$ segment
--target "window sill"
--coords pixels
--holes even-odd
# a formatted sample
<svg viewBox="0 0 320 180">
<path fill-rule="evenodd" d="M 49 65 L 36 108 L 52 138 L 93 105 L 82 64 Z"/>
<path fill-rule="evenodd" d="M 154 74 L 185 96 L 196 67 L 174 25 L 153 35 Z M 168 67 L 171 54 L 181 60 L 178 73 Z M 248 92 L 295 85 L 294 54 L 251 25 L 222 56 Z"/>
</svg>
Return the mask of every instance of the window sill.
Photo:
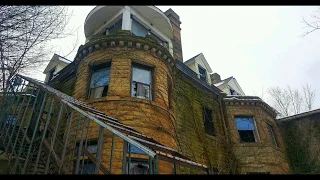
<svg viewBox="0 0 320 180">
<path fill-rule="evenodd" d="M 107 96 L 103 97 L 94 99 L 87 99 L 86 98 L 85 103 L 91 104 L 92 103 L 96 103 L 110 101 L 118 100 L 123 101 L 132 101 L 142 103 L 151 104 L 156 105 L 157 103 L 153 100 L 146 99 L 133 97 L 129 96 L 130 97 L 113 96 Z"/>
<path fill-rule="evenodd" d="M 281 148 L 278 148 L 270 145 L 266 145 L 259 142 L 246 142 L 242 143 L 234 144 L 234 147 L 256 147 L 271 148 L 277 151 L 283 152 Z"/>
</svg>

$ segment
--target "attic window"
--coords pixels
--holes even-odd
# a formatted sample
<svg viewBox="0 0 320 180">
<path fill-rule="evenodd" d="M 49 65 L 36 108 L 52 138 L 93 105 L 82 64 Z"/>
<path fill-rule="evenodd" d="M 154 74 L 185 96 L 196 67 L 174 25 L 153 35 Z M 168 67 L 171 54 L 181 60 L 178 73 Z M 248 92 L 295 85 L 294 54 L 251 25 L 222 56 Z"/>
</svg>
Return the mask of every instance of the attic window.
<svg viewBox="0 0 320 180">
<path fill-rule="evenodd" d="M 50 81 L 54 76 L 54 74 L 56 67 L 55 67 L 49 71 L 49 77 L 48 81 Z"/>
<path fill-rule="evenodd" d="M 230 88 L 230 95 L 237 95 L 236 91 Z"/>
<path fill-rule="evenodd" d="M 206 70 L 201 67 L 198 65 L 199 72 L 200 78 L 200 80 L 206 81 Z"/>
</svg>

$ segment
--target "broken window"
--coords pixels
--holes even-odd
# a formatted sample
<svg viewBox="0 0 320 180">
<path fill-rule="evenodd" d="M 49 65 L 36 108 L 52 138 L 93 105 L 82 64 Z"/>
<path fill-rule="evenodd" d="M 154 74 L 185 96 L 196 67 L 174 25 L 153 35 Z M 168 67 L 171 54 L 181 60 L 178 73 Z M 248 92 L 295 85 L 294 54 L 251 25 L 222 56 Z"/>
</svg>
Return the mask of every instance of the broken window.
<svg viewBox="0 0 320 180">
<path fill-rule="evenodd" d="M 279 147 L 278 144 L 277 138 L 276 138 L 273 126 L 269 124 L 267 124 L 270 136 L 272 142 L 274 146 L 278 148 Z"/>
<path fill-rule="evenodd" d="M 90 99 L 93 99 L 102 97 L 107 96 L 108 89 L 110 76 L 110 65 L 104 64 L 105 65 L 101 65 L 93 67 L 92 72 L 92 74 L 90 84 L 90 91 L 89 95 Z"/>
<path fill-rule="evenodd" d="M 199 70 L 200 80 L 206 81 L 206 70 L 201 67 L 198 65 Z"/>
<path fill-rule="evenodd" d="M 205 108 L 203 108 L 203 116 L 204 122 L 205 132 L 210 135 L 214 136 L 215 134 L 213 121 L 212 116 L 212 110 Z"/>
<path fill-rule="evenodd" d="M 240 142 L 257 142 L 257 133 L 253 117 L 249 116 L 236 116 L 235 119 L 237 129 L 239 134 L 240 140 Z"/>
<path fill-rule="evenodd" d="M 132 70 L 132 97 L 135 97 L 145 99 L 152 100 L 151 90 L 152 80 L 152 75 L 151 68 L 145 66 L 134 64 L 133 63 Z"/>
<path fill-rule="evenodd" d="M 127 171 L 129 168 L 129 173 L 127 174 L 149 174 L 150 170 L 149 169 L 149 165 L 147 161 L 143 159 L 132 158 L 130 163 L 130 167 L 128 167 L 129 163 L 128 159 L 127 162 L 127 169 L 126 167 Z"/>
<path fill-rule="evenodd" d="M 230 95 L 236 95 L 235 91 L 234 90 L 230 88 Z"/>
<path fill-rule="evenodd" d="M 12 115 L 7 115 L 7 124 L 15 125 L 17 121 L 16 117 Z"/>
</svg>

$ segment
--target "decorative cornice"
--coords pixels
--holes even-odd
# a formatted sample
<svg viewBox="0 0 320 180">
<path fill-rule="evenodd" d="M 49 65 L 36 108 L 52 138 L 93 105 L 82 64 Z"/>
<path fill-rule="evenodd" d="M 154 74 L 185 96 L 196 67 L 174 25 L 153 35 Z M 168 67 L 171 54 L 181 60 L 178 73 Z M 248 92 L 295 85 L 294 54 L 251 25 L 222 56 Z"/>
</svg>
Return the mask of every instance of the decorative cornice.
<svg viewBox="0 0 320 180">
<path fill-rule="evenodd" d="M 80 46 L 74 60 L 77 64 L 86 57 L 90 54 L 94 52 L 102 49 L 119 47 L 122 48 L 133 48 L 142 50 L 150 53 L 156 56 L 165 62 L 172 71 L 175 64 L 174 59 L 167 49 L 161 45 L 157 43 L 155 39 L 152 36 L 140 37 L 132 35 L 130 31 L 121 30 L 115 35 L 98 35 L 94 36 L 84 45 Z"/>
<path fill-rule="evenodd" d="M 226 106 L 252 106 L 259 107 L 263 109 L 274 118 L 276 118 L 277 114 L 277 111 L 275 110 L 270 106 L 266 103 L 260 98 L 256 96 L 228 96 L 222 99 L 224 100 Z"/>
</svg>

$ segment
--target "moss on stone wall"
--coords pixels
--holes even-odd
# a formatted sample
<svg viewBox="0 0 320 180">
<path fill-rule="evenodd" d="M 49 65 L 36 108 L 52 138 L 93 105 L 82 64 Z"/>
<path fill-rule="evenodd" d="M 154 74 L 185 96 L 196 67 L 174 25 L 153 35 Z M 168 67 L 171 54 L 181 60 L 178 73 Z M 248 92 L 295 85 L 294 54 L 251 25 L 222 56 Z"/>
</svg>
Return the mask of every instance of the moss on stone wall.
<svg viewBox="0 0 320 180">
<path fill-rule="evenodd" d="M 320 114 L 316 114 L 302 119 L 297 119 L 284 122 L 279 122 L 281 132 L 285 142 L 289 164 L 293 174 L 320 174 L 320 158 L 319 160 L 320 147 L 319 143 L 320 139 L 320 124 L 319 120 L 320 118 Z"/>
<path fill-rule="evenodd" d="M 219 168 L 222 164 L 221 156 L 223 151 L 223 142 L 219 140 L 223 138 L 223 132 L 221 120 L 221 116 L 219 103 L 214 97 L 213 93 L 211 93 L 194 85 L 191 80 L 185 78 L 178 73 L 174 76 L 174 96 L 176 107 L 176 131 L 178 142 L 178 149 L 182 154 L 195 161 L 207 165 L 211 170 L 217 171 L 217 168 L 221 173 L 223 170 Z M 205 132 L 204 121 L 202 112 L 204 107 L 212 110 L 212 116 L 216 136 L 211 136 Z M 180 173 L 186 173 L 191 174 L 200 172 L 192 170 L 188 171 L 182 168 Z"/>
<path fill-rule="evenodd" d="M 242 103 L 237 101 L 227 102 L 225 100 L 227 113 L 227 118 L 226 120 L 229 138 L 231 139 L 233 146 L 234 155 L 237 160 L 237 173 L 244 174 L 248 172 L 268 172 L 272 174 L 287 174 L 289 171 L 285 150 L 284 144 L 282 138 L 281 138 L 279 129 L 276 124 L 273 116 L 264 109 L 256 104 L 246 103 Z M 240 139 L 235 120 L 234 117 L 236 116 L 252 116 L 254 120 L 257 134 L 255 136 L 257 142 L 240 142 Z M 270 133 L 267 124 L 271 124 L 274 130 L 274 134 L 277 140 L 278 147 L 275 147 L 271 138 Z"/>
</svg>

